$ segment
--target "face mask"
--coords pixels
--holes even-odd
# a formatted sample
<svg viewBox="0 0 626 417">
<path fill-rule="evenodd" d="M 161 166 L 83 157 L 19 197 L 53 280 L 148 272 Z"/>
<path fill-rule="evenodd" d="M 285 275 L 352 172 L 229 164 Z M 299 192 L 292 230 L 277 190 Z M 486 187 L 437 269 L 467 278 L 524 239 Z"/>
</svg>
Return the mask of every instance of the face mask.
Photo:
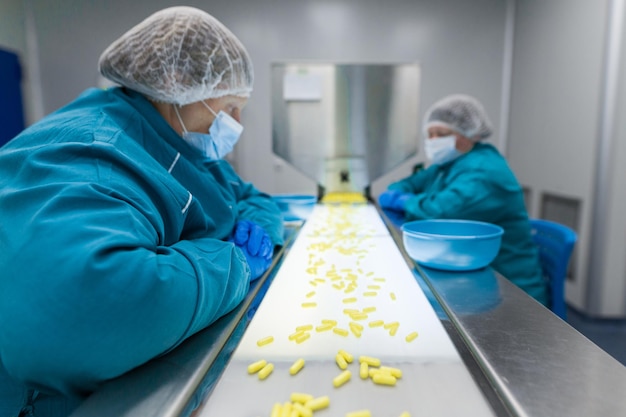
<svg viewBox="0 0 626 417">
<path fill-rule="evenodd" d="M 448 136 L 430 139 L 426 139 L 424 149 L 427 158 L 434 164 L 443 164 L 453 160 L 462 154 L 455 148 L 456 140 L 456 135 L 450 135 Z"/>
<path fill-rule="evenodd" d="M 229 115 L 221 111 L 217 115 L 203 100 L 202 103 L 215 117 L 209 129 L 209 133 L 188 132 L 178 112 L 177 106 L 175 110 L 183 129 L 183 137 L 188 143 L 201 151 L 205 157 L 214 160 L 219 160 L 232 151 L 240 136 L 244 127 Z"/>
</svg>

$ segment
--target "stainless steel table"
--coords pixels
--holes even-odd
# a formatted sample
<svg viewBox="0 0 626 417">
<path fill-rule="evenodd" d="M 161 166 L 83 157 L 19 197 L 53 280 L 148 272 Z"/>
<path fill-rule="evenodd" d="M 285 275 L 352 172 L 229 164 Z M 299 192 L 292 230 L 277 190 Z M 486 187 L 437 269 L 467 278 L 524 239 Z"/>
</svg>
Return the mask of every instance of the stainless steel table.
<svg viewBox="0 0 626 417">
<path fill-rule="evenodd" d="M 491 269 L 462 273 L 450 273 L 415 266 L 403 251 L 397 221 L 381 213 L 392 236 L 442 324 L 460 357 L 477 390 L 489 406 L 482 415 L 545 416 L 626 416 L 626 400 L 622 397 L 626 389 L 626 368 L 568 325 Z M 237 363 L 233 357 L 269 288 L 280 271 L 301 230 L 298 225 L 293 225 L 284 248 L 278 255 L 271 271 L 253 285 L 247 298 L 237 309 L 221 319 L 212 326 L 189 339 L 174 351 L 108 383 L 86 400 L 71 416 L 177 416 L 202 415 L 202 409 L 219 395 L 228 395 L 228 390 L 216 388 L 227 369 Z M 251 392 L 233 392 L 229 401 L 246 401 Z M 320 378 L 329 378 L 321 361 Z M 402 391 L 402 395 L 411 395 L 411 390 L 419 387 L 408 384 L 408 391 Z M 338 415 L 328 411 L 325 415 Z"/>
</svg>

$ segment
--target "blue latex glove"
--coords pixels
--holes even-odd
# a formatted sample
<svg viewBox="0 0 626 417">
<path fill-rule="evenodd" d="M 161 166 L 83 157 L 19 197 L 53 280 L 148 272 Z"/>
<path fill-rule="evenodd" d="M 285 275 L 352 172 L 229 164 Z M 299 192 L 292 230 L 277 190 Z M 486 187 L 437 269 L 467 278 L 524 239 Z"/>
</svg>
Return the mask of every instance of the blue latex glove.
<svg viewBox="0 0 626 417">
<path fill-rule="evenodd" d="M 414 194 L 404 192 L 397 190 L 388 190 L 379 195 L 379 203 L 382 208 L 402 212 L 404 212 L 406 203 Z"/>
<path fill-rule="evenodd" d="M 246 246 L 238 246 L 244 254 L 250 269 L 251 273 L 250 278 L 250 282 L 251 282 L 261 277 L 269 267 L 271 264 L 272 260 L 271 256 L 255 256 L 251 255 Z"/>
<path fill-rule="evenodd" d="M 241 248 L 245 247 L 250 255 L 254 256 L 258 256 L 271 259 L 273 245 L 269 236 L 262 227 L 249 220 L 241 220 L 236 225 L 233 234 L 233 240 L 236 245 Z"/>
</svg>

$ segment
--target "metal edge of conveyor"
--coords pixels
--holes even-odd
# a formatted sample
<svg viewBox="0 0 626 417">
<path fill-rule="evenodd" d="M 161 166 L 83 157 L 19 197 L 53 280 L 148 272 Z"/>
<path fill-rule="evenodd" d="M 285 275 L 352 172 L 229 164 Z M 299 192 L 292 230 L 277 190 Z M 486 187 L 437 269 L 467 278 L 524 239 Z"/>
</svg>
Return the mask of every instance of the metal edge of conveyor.
<svg viewBox="0 0 626 417">
<path fill-rule="evenodd" d="M 188 416 L 211 391 L 243 334 L 250 321 L 296 238 L 303 223 L 293 223 L 286 226 L 286 235 L 284 245 L 277 253 L 268 271 L 258 280 L 252 283 L 249 291 L 245 298 L 236 309 L 219 319 L 210 326 L 194 335 L 170 352 L 134 369 L 119 377 L 109 381 L 83 401 L 69 417 L 121 417 L 142 415 L 154 417 L 171 417 Z M 224 362 L 224 366 L 214 366 Z"/>
<path fill-rule="evenodd" d="M 499 386 L 498 380 L 494 377 L 491 367 L 485 363 L 482 357 L 472 343 L 470 338 L 464 332 L 454 313 L 448 306 L 444 299 L 439 295 L 437 290 L 430 282 L 417 263 L 412 260 L 404 248 L 401 231 L 398 224 L 379 205 L 374 204 L 406 262 L 420 285 L 425 284 L 435 298 L 427 297 L 435 310 L 439 313 L 443 312 L 445 316 L 440 318 L 442 324 L 475 382 L 478 386 L 496 415 L 501 416 L 519 416 L 513 403 Z"/>
</svg>

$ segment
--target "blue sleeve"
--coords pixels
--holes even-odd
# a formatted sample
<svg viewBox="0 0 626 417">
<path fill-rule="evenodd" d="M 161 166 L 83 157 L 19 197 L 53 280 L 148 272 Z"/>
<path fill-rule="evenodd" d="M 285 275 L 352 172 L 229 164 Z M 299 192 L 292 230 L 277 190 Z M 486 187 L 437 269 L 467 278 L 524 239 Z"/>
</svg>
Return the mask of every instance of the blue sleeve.
<svg viewBox="0 0 626 417">
<path fill-rule="evenodd" d="M 66 147 L 55 153 L 50 144 L 47 151 L 30 155 L 27 166 L 18 167 L 8 152 L 0 165 L 0 178 L 11 179 L 0 197 L 0 307 L 0 353 L 2 362 L 12 376 L 22 381 L 69 395 L 84 395 L 95 389 L 102 381 L 115 377 L 171 349 L 239 304 L 247 292 L 249 271 L 243 254 L 231 243 L 212 238 L 181 238 L 189 204 L 186 190 L 165 187 L 149 175 L 141 176 L 141 171 L 124 170 L 136 162 L 119 159 L 115 165 L 101 157 L 94 163 L 90 147 L 80 146 L 72 151 Z M 89 181 L 95 168 L 103 181 Z"/>
</svg>

